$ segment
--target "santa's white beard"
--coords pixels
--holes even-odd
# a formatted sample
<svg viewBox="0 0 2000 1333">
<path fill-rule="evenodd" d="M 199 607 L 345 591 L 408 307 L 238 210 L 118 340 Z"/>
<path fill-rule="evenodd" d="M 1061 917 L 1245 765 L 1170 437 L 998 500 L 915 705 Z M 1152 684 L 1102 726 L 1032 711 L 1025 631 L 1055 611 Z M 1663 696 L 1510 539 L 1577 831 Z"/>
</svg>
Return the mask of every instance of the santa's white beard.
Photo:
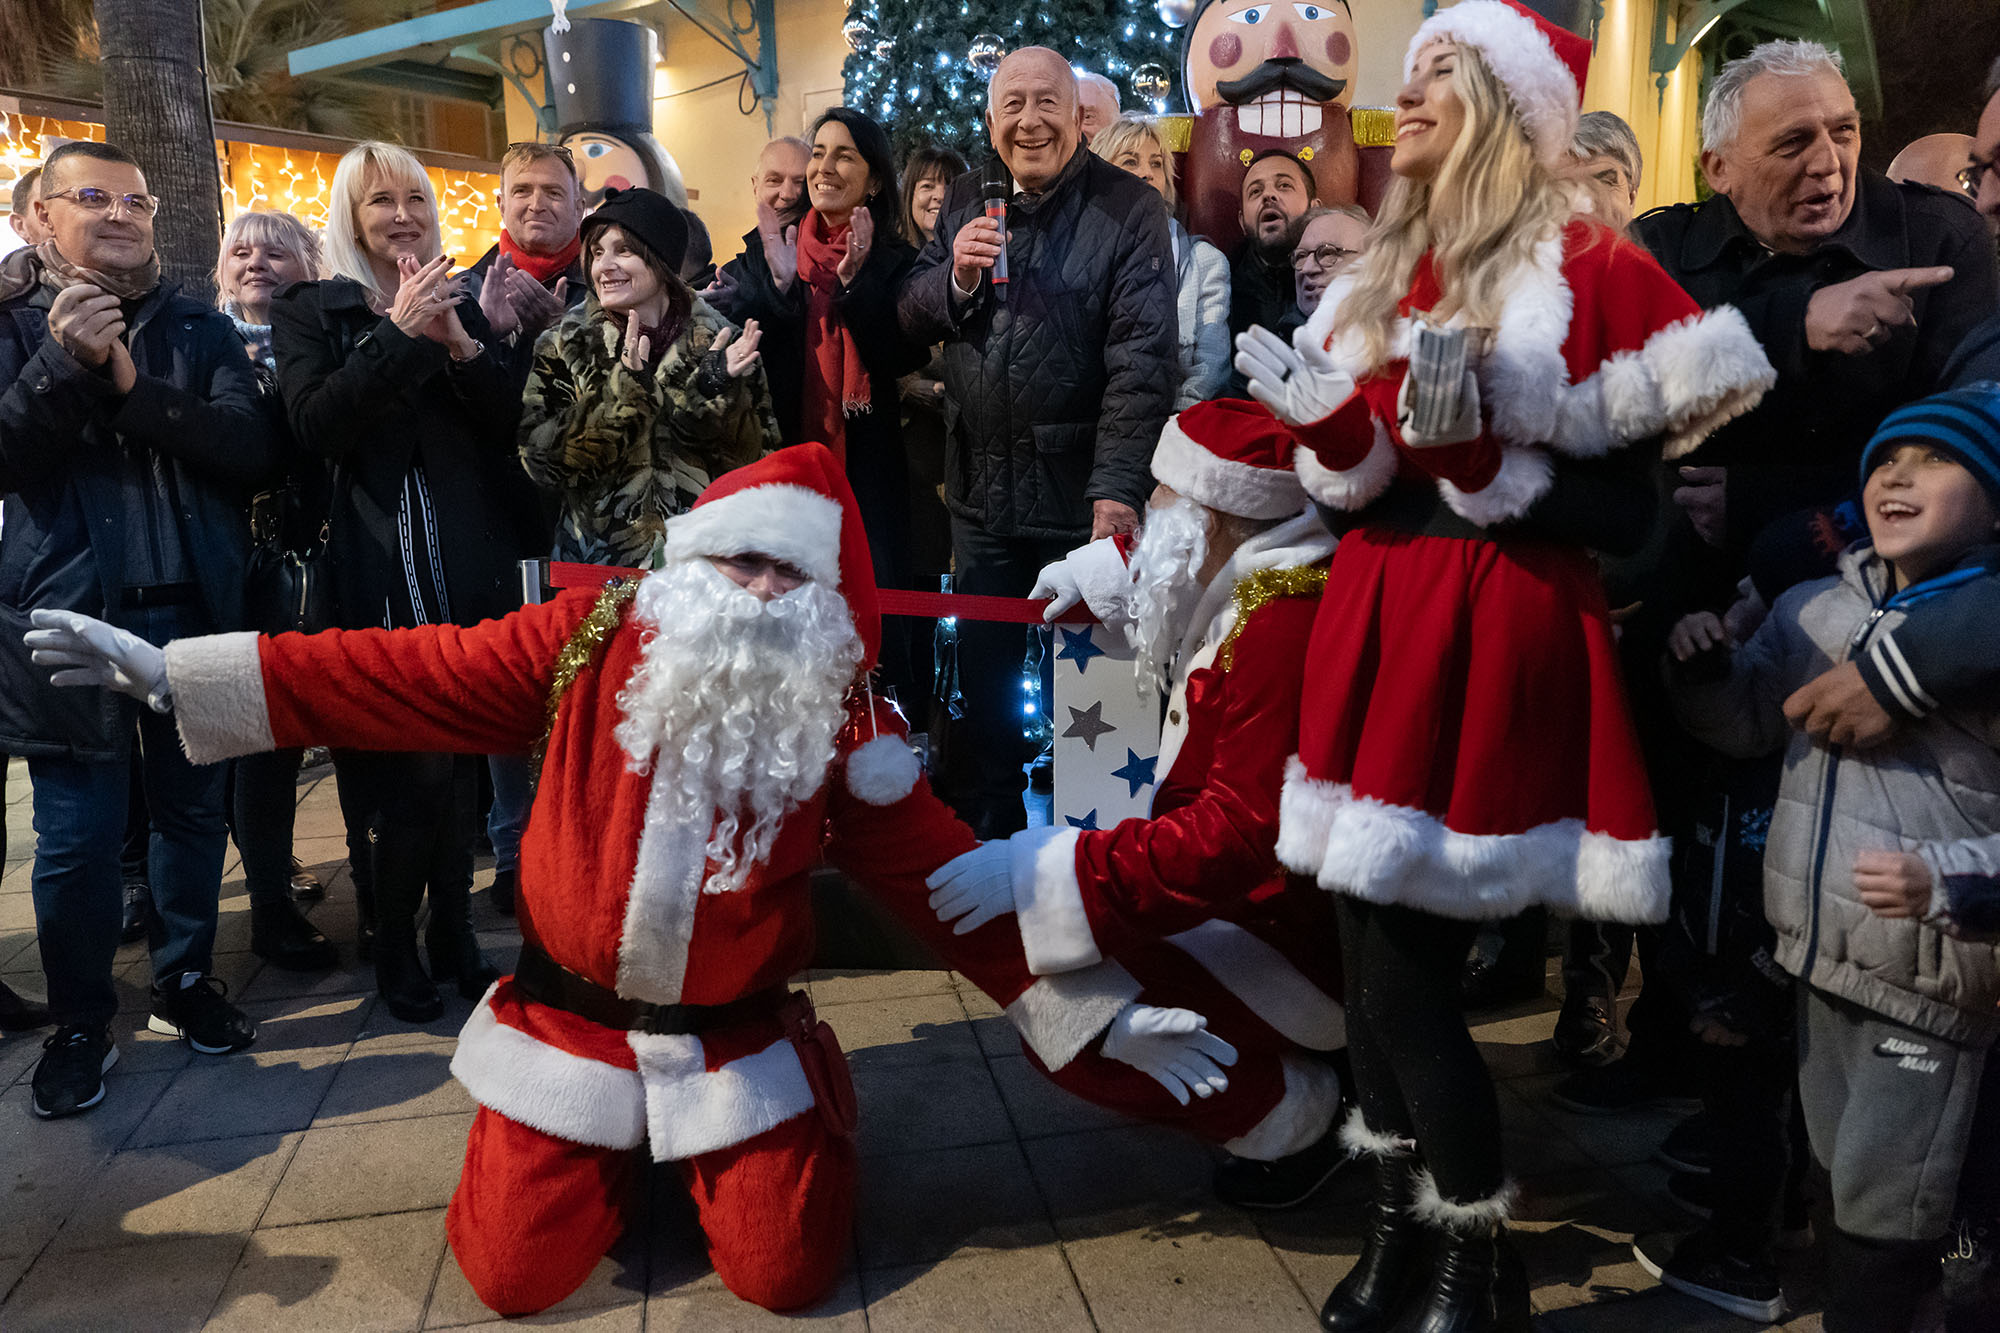
<svg viewBox="0 0 2000 1333">
<path fill-rule="evenodd" d="M 1131 561 L 1133 619 L 1125 634 L 1134 652 L 1138 687 L 1142 698 L 1151 699 L 1168 690 L 1168 674 L 1188 627 L 1188 621 L 1199 594 L 1197 575 L 1207 556 L 1209 514 L 1201 505 L 1183 495 L 1168 506 L 1148 509 Z"/>
<path fill-rule="evenodd" d="M 640 662 L 617 698 L 622 717 L 614 733 L 634 772 L 653 771 L 656 790 L 670 793 L 669 815 L 678 821 L 715 821 L 705 853 L 716 866 L 703 891 L 717 893 L 740 889 L 751 869 L 767 856 L 786 813 L 818 792 L 831 762 L 845 696 L 863 654 L 847 605 L 835 590 L 814 581 L 765 603 L 700 558 L 649 574 L 635 597 L 634 614 L 649 627 Z"/>
</svg>

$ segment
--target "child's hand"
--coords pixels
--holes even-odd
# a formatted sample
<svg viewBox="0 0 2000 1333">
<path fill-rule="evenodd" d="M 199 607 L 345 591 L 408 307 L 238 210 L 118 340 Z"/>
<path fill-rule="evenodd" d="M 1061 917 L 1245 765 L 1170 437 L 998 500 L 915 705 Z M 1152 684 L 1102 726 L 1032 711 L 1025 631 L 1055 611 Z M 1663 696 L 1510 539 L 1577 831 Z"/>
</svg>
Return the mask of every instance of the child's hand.
<svg viewBox="0 0 2000 1333">
<path fill-rule="evenodd" d="M 1854 884 L 1861 901 L 1875 913 L 1886 918 L 1920 918 L 1929 910 L 1933 889 L 1932 872 L 1927 863 L 1914 853 L 1864 850 L 1857 853 L 1853 869 Z"/>
<path fill-rule="evenodd" d="M 1676 662 L 1685 662 L 1697 655 L 1715 648 L 1727 646 L 1729 641 L 1721 619 L 1712 613 L 1704 611 L 1689 614 L 1674 625 L 1668 636 L 1667 645 Z"/>
<path fill-rule="evenodd" d="M 1690 1030 L 1705 1044 L 1727 1047 L 1740 1047 L 1748 1044 L 1749 1038 L 1708 1017 L 1697 1017 L 1690 1023 Z"/>
</svg>

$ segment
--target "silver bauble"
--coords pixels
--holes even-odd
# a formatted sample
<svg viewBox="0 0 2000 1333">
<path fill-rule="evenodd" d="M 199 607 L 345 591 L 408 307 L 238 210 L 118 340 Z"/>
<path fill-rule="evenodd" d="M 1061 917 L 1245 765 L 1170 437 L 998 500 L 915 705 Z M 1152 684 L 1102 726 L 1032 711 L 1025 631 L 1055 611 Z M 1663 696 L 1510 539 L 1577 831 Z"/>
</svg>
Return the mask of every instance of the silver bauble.
<svg viewBox="0 0 2000 1333">
<path fill-rule="evenodd" d="M 1137 67 L 1132 71 L 1129 81 L 1133 92 L 1144 101 L 1155 106 L 1165 102 L 1172 92 L 1172 80 L 1169 72 L 1162 64 L 1148 63 Z"/>
<path fill-rule="evenodd" d="M 996 34 L 982 33 L 974 36 L 970 41 L 967 53 L 967 63 L 983 81 L 990 81 L 1006 52 L 1003 39 Z"/>
<path fill-rule="evenodd" d="M 843 25 L 842 32 L 851 50 L 860 54 L 870 49 L 876 40 L 876 33 L 865 17 L 856 15 L 848 18 Z"/>
</svg>

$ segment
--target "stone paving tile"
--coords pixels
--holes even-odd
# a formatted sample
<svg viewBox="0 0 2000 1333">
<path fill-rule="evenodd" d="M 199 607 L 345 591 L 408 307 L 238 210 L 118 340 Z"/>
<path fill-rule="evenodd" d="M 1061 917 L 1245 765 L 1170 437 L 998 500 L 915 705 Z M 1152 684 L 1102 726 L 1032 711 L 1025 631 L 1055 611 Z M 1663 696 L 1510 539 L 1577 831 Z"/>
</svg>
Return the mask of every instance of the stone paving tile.
<svg viewBox="0 0 2000 1333">
<path fill-rule="evenodd" d="M 860 1282 L 866 1299 L 869 1333 L 935 1333 L 939 1330 L 981 1330 L 985 1333 L 1085 1333 L 1095 1327 L 1063 1254 L 1052 1246 L 964 1255 L 938 1262 L 862 1272 Z"/>
<path fill-rule="evenodd" d="M 262 1065 L 240 1053 L 225 1057 L 200 1057 L 201 1063 L 182 1070 L 133 1136 L 133 1145 L 141 1147 L 307 1129 L 338 1069 L 337 1063 L 324 1062 L 309 1066 L 294 1061 Z"/>
<path fill-rule="evenodd" d="M 253 1233 L 218 1300 L 207 1328 L 218 1333 L 268 1333 L 279 1328 L 288 1333 L 362 1333 L 369 1330 L 404 1333 L 417 1327 L 435 1278 L 444 1247 L 443 1209 L 260 1230 Z"/>
<path fill-rule="evenodd" d="M 977 1060 L 979 1049 L 956 993 L 817 1006 L 819 1016 L 833 1027 L 844 1051 L 854 1052 L 868 1047 L 871 1061 L 879 1066 L 921 1063 L 942 1060 Z"/>
<path fill-rule="evenodd" d="M 956 993 L 949 972 L 938 970 L 885 971 L 881 970 L 828 970 L 816 969 L 809 973 L 808 984 L 815 1007 L 862 1001 L 886 1000 L 928 995 Z"/>
<path fill-rule="evenodd" d="M 648 1294 L 647 1279 L 648 1241 L 642 1219 L 640 1225 L 632 1227 L 577 1290 L 540 1316 L 549 1323 L 558 1323 L 617 1306 L 641 1312 Z M 481 1302 L 447 1247 L 423 1323 L 425 1330 L 495 1323 L 501 1318 Z"/>
<path fill-rule="evenodd" d="M 1166 1215 L 1207 1208 L 1222 1214 L 1227 1207 L 1214 1201 L 1209 1184 L 1216 1158 L 1215 1151 L 1191 1137 L 1153 1125 L 1096 1130 L 1023 1142 L 1036 1183 L 1064 1239 L 1107 1234 Z"/>
<path fill-rule="evenodd" d="M 314 1128 L 304 1135 L 263 1217 L 264 1227 L 444 1207 L 456 1185 L 473 1114 L 398 1119 L 387 1123 Z"/>
<path fill-rule="evenodd" d="M 1208 1231 L 1201 1220 L 1068 1241 L 1064 1250 L 1098 1329 L 1111 1333 L 1157 1329 L 1254 1330 L 1264 1333 L 1317 1330 L 1316 1314 L 1269 1248 L 1253 1234 L 1218 1234 Z"/>
<path fill-rule="evenodd" d="M 493 1317 L 470 1324 L 426 1325 L 426 1328 L 559 1328 L 591 1333 L 639 1333 L 645 1326 L 646 1309 L 642 1302 L 620 1307 L 595 1309 L 577 1312 L 558 1309 L 532 1316 L 504 1319 Z"/>
<path fill-rule="evenodd" d="M 422 1116 L 469 1113 L 476 1105 L 448 1069 L 456 1043 L 423 1037 L 388 1045 L 377 1044 L 396 1040 L 386 1036 L 359 1042 L 343 1063 L 316 1116 L 315 1127 Z"/>
<path fill-rule="evenodd" d="M 1364 1204 L 1369 1188 L 1369 1173 L 1349 1166 L 1307 1204 L 1291 1211 L 1249 1214 L 1250 1221 L 1315 1308 L 1352 1267 L 1358 1254 Z"/>
<path fill-rule="evenodd" d="M 1013 1054 L 989 1058 L 989 1068 L 1015 1128 L 1024 1139 L 1091 1129 L 1130 1126 L 1140 1123 L 1120 1113 L 1092 1104 L 1060 1088 L 1019 1054 L 1018 1044 Z"/>
<path fill-rule="evenodd" d="M 1049 1244 L 1057 1238 L 1045 1205 L 1030 1177 L 1019 1145 L 1001 1143 L 863 1160 L 861 1164 L 856 1225 L 861 1267 L 868 1269 L 894 1267 L 939 1260 L 971 1251 Z"/>
<path fill-rule="evenodd" d="M 21 1083 L 0 1094 L 0 1256 L 35 1255 L 80 1201 L 90 1199 L 89 1184 L 160 1096 L 171 1076 L 161 1073 L 107 1076 L 105 1100 L 87 1114 L 48 1121 L 37 1119 L 30 1110 L 31 1087 Z"/>
<path fill-rule="evenodd" d="M 135 1333 L 174 1333 L 201 1329 L 245 1247 L 244 1235 L 210 1236 L 181 1236 L 174 1244 L 149 1244 L 99 1252 L 86 1261 L 73 1254 L 46 1253 L 25 1273 L 6 1301 L 4 1324 L 10 1333 L 79 1333 L 83 1330 L 117 1330 Z"/>
<path fill-rule="evenodd" d="M 300 1141 L 300 1134 L 255 1136 L 122 1151 L 86 1185 L 90 1206 L 76 1211 L 53 1242 L 52 1253 L 96 1250 L 153 1240 L 177 1242 L 191 1236 L 242 1235 L 256 1227 Z"/>
<path fill-rule="evenodd" d="M 1013 1138 L 1013 1127 L 987 1066 L 977 1058 L 884 1066 L 875 1059 L 876 1048 L 863 1048 L 851 1058 L 859 1115 L 856 1145 L 862 1157 L 1000 1142 Z"/>
<path fill-rule="evenodd" d="M 741 1300 L 718 1283 L 649 1297 L 645 1307 L 646 1333 L 772 1333 L 799 1328 L 841 1330 L 847 1333 L 864 1333 L 868 1328 L 857 1277 L 850 1271 L 826 1300 L 808 1309 L 776 1315 Z"/>
</svg>

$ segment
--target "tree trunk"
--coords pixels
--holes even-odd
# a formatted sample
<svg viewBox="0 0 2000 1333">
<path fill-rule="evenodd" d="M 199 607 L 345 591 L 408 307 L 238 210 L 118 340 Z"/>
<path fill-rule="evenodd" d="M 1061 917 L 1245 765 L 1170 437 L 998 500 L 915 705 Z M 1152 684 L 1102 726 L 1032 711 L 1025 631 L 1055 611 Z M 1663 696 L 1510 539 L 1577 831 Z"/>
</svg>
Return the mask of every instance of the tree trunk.
<svg viewBox="0 0 2000 1333">
<path fill-rule="evenodd" d="M 163 201 L 155 220 L 155 238 L 164 277 L 198 299 L 212 299 L 221 223 L 221 192 L 205 69 L 201 0 L 95 0 L 102 59 L 107 140 L 131 152 L 141 163 L 150 191 Z"/>
</svg>

